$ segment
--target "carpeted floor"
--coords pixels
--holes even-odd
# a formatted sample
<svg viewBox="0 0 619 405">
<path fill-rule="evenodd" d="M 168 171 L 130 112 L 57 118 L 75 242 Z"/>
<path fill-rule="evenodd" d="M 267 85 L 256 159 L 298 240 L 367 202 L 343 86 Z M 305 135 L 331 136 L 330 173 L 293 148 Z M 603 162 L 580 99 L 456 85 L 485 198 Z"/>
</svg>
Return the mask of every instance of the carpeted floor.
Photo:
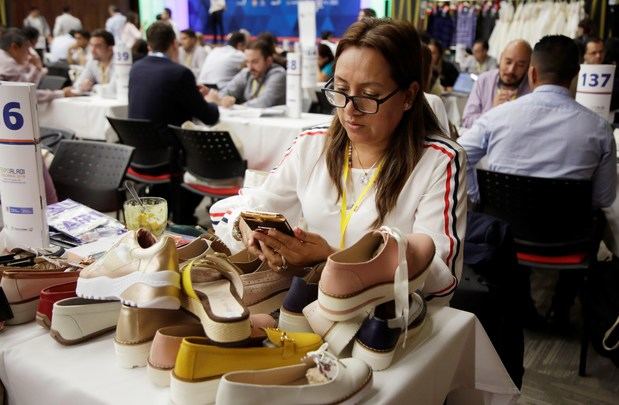
<svg viewBox="0 0 619 405">
<path fill-rule="evenodd" d="M 599 355 L 590 346 L 587 367 L 588 377 L 578 377 L 580 317 L 580 309 L 575 305 L 571 312 L 573 329 L 568 337 L 561 337 L 548 333 L 537 333 L 525 331 L 525 356 L 524 360 L 525 374 L 520 404 L 610 404 L 614 405 L 619 404 L 619 369 L 609 360 Z M 534 298 L 540 313 L 545 313 L 550 304 L 556 276 L 552 271 L 534 270 L 531 280 Z"/>
</svg>

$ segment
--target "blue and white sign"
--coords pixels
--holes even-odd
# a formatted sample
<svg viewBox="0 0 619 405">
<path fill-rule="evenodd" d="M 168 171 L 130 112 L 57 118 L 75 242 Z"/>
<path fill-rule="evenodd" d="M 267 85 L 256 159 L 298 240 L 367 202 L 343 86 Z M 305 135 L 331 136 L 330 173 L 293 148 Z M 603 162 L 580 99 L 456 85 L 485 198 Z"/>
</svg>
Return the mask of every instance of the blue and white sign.
<svg viewBox="0 0 619 405">
<path fill-rule="evenodd" d="M 10 248 L 19 246 L 24 247 L 42 248 L 47 247 L 49 242 L 46 218 L 44 212 L 46 204 L 43 176 L 43 163 L 39 143 L 39 126 L 36 111 L 36 90 L 34 84 L 11 82 L 0 82 L 0 110 L 2 114 L 0 121 L 0 198 L 4 225 L 3 232 L 6 246 Z"/>
<path fill-rule="evenodd" d="M 580 68 L 577 86 L 576 101 L 600 115 L 605 119 L 609 119 L 610 104 L 611 100 L 615 70 L 615 65 L 597 65 L 583 64 Z"/>
</svg>

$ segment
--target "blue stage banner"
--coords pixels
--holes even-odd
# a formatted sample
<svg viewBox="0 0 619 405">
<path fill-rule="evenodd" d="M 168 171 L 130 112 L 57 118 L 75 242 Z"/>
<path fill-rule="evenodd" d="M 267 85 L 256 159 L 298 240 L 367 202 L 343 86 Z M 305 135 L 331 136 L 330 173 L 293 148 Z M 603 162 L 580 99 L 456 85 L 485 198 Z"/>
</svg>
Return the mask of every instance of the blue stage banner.
<svg viewBox="0 0 619 405">
<path fill-rule="evenodd" d="M 253 36 L 267 30 L 279 37 L 298 37 L 297 0 L 227 0 L 224 16 L 224 29 L 226 33 L 243 28 L 247 29 Z M 356 20 L 359 10 L 360 0 L 317 0 L 317 35 L 325 31 L 331 31 L 336 36 L 341 36 L 349 25 Z M 209 24 L 208 11 L 210 4 L 210 0 L 189 0 L 189 23 L 191 28 L 206 34 L 213 34 Z"/>
</svg>

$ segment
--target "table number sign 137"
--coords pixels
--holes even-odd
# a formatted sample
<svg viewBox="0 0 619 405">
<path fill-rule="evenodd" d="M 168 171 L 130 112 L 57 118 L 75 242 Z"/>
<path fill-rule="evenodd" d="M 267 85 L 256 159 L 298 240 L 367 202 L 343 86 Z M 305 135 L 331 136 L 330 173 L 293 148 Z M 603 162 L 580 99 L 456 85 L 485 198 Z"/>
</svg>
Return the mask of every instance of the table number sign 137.
<svg viewBox="0 0 619 405">
<path fill-rule="evenodd" d="M 581 83 L 582 87 L 606 87 L 612 75 L 608 73 L 600 73 L 602 74 L 594 73 L 588 73 L 586 72 L 581 75 Z"/>
</svg>

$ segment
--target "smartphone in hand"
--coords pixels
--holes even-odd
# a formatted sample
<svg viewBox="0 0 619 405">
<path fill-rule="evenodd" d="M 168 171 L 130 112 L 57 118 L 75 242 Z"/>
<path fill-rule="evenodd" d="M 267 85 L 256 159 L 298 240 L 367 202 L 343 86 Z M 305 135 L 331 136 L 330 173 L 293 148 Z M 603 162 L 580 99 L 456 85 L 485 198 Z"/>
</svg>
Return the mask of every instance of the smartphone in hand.
<svg viewBox="0 0 619 405">
<path fill-rule="evenodd" d="M 250 229 L 261 232 L 268 232 L 269 229 L 274 229 L 290 236 L 294 236 L 293 230 L 286 219 L 282 214 L 269 212 L 255 211 L 243 211 L 241 214 L 241 218 L 246 222 Z"/>
</svg>

